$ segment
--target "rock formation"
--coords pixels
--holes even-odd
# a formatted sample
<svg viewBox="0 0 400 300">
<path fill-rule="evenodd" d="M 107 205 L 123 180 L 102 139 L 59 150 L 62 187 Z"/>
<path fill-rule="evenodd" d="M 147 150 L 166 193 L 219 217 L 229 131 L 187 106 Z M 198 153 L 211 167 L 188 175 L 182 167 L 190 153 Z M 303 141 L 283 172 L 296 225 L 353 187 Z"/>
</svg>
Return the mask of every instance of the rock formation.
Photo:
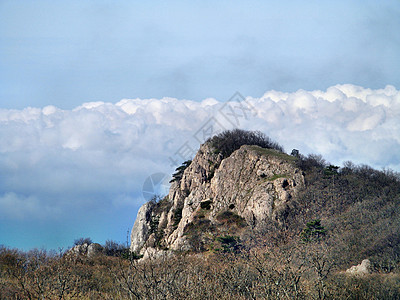
<svg viewBox="0 0 400 300">
<path fill-rule="evenodd" d="M 92 258 L 94 257 L 103 251 L 103 247 L 99 244 L 97 243 L 93 243 L 87 244 L 89 243 L 85 243 L 81 245 L 76 245 L 70 249 L 69 249 L 67 253 L 73 255 L 81 255 L 89 257 L 87 258 Z"/>
<path fill-rule="evenodd" d="M 357 276 L 361 276 L 365 275 L 370 274 L 371 263 L 369 259 L 364 259 L 360 264 L 356 266 L 352 266 L 352 267 L 346 270 L 346 273 L 350 275 Z"/>
<path fill-rule="evenodd" d="M 131 251 L 142 254 L 158 252 L 167 250 L 184 251 L 203 251 L 219 236 L 229 234 L 239 235 L 242 229 L 248 226 L 255 227 L 267 218 L 283 223 L 286 215 L 293 199 L 304 185 L 304 177 L 301 171 L 294 164 L 295 158 L 277 150 L 263 148 L 253 145 L 244 145 L 225 158 L 208 141 L 201 147 L 191 163 L 180 169 L 181 173 L 172 182 L 168 196 L 158 202 L 148 202 L 141 207 L 131 233 Z"/>
</svg>

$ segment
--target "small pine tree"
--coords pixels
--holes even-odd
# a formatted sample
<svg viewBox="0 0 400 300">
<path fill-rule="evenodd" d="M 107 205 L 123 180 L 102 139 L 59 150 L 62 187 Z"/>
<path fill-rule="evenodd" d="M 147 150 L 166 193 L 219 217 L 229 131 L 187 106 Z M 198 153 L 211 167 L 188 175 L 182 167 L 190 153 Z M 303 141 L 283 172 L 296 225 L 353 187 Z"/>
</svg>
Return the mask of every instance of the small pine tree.
<svg viewBox="0 0 400 300">
<path fill-rule="evenodd" d="M 326 234 L 326 230 L 321 224 L 321 220 L 319 219 L 315 219 L 315 220 L 308 222 L 302 232 L 301 235 L 303 242 L 309 242 L 318 241 L 322 239 Z"/>
<path fill-rule="evenodd" d="M 330 176 L 336 175 L 338 174 L 338 170 L 340 167 L 338 166 L 330 165 L 326 167 L 325 166 L 324 173 L 325 175 Z"/>
<path fill-rule="evenodd" d="M 176 171 L 172 176 L 173 177 L 170 181 L 170 183 L 181 180 L 181 179 L 186 168 L 190 165 L 192 161 L 190 160 L 188 160 L 184 162 L 183 161 L 182 165 L 177 168 L 176 168 L 175 172 Z"/>
</svg>

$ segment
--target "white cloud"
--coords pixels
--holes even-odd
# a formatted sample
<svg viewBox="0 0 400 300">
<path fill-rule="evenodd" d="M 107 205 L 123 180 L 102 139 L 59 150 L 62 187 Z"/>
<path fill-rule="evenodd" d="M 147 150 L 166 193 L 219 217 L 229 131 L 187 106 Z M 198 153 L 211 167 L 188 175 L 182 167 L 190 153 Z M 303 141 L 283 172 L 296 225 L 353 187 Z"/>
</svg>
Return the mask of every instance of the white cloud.
<svg viewBox="0 0 400 300">
<path fill-rule="evenodd" d="M 355 119 L 348 124 L 347 128 L 351 131 L 361 131 L 372 130 L 383 124 L 385 120 L 385 111 L 381 108 L 377 107 L 374 111 L 370 111 L 366 113 L 363 113 L 355 118 Z"/>
<path fill-rule="evenodd" d="M 63 110 L 53 106 L 20 110 L 0 110 L 0 212 L 3 219 L 43 218 L 47 217 L 68 218 L 69 213 L 79 215 L 88 210 L 94 214 L 99 210 L 108 210 L 110 220 L 128 207 L 136 207 L 143 203 L 142 188 L 146 178 L 155 173 L 162 172 L 170 175 L 176 166 L 171 161 L 176 160 L 177 165 L 183 161 L 182 151 L 188 146 L 195 151 L 200 144 L 196 138 L 204 139 L 201 128 L 212 117 L 226 129 L 238 126 L 245 129 L 262 131 L 283 145 L 289 153 L 293 147 L 299 149 L 301 153 L 320 153 L 329 161 L 338 165 L 347 160 L 369 164 L 375 167 L 390 167 L 400 172 L 400 92 L 390 85 L 377 91 L 347 84 L 334 86 L 324 91 L 299 91 L 292 93 L 272 91 L 266 93 L 260 98 L 245 98 L 255 110 L 251 112 L 237 111 L 236 119 L 223 112 L 224 104 L 212 98 L 199 102 L 169 98 L 155 99 L 124 99 L 115 104 L 100 102 L 86 103 L 72 110 Z M 236 101 L 231 107 L 238 107 Z"/>
</svg>

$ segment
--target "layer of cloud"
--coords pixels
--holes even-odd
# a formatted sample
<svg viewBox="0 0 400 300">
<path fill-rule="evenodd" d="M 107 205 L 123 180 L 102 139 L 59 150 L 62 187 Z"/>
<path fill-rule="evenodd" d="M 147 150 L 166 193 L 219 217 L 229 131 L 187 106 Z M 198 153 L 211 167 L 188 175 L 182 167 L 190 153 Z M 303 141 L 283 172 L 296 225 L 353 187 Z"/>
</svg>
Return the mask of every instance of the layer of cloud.
<svg viewBox="0 0 400 300">
<path fill-rule="evenodd" d="M 352 85 L 336 85 L 324 91 L 299 91 L 292 93 L 269 91 L 259 98 L 248 97 L 240 103 L 240 95 L 236 95 L 230 102 L 219 102 L 214 99 L 207 99 L 201 102 L 169 98 L 157 99 L 124 99 L 115 104 L 99 102 L 86 103 L 72 110 L 62 110 L 51 105 L 41 108 L 26 108 L 22 110 L 0 109 L 0 222 L 20 220 L 68 220 L 73 214 L 84 225 L 86 221 L 83 216 L 100 214 L 109 220 L 102 225 L 107 227 L 109 222 L 133 223 L 137 207 L 144 202 L 142 191 L 146 178 L 155 173 L 171 174 L 176 166 L 191 155 L 210 134 L 219 130 L 237 127 L 262 131 L 285 147 L 288 152 L 293 148 L 299 149 L 301 153 L 320 153 L 331 163 L 339 164 L 347 160 L 371 165 L 378 168 L 389 167 L 400 172 L 400 92 L 391 85 L 377 91 Z M 133 211 L 130 219 L 121 220 L 117 217 L 120 212 Z"/>
</svg>

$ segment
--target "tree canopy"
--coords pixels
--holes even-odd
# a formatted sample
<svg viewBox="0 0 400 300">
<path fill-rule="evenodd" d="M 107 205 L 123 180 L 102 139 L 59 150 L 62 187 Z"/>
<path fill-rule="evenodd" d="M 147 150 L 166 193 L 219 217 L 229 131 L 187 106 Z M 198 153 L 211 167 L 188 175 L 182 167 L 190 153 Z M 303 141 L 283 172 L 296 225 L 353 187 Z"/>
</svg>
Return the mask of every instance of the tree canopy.
<svg viewBox="0 0 400 300">
<path fill-rule="evenodd" d="M 274 149 L 283 152 L 284 150 L 282 146 L 277 143 L 273 141 L 267 136 L 263 133 L 259 131 L 248 131 L 240 129 L 233 129 L 224 131 L 208 139 L 207 142 L 210 143 L 213 148 L 215 148 L 216 152 L 221 153 L 223 157 L 227 157 L 242 146 L 245 145 L 255 145 L 259 146 L 263 148 Z"/>
</svg>

